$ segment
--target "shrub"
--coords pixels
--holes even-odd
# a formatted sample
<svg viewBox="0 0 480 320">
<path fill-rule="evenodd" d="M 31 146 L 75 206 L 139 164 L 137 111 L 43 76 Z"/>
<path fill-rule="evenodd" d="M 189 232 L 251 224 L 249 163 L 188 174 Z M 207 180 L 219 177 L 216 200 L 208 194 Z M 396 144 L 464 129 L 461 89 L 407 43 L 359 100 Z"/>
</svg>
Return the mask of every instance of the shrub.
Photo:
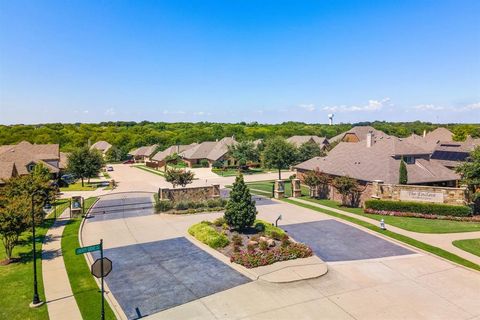
<svg viewBox="0 0 480 320">
<path fill-rule="evenodd" d="M 232 238 L 232 242 L 237 246 L 241 246 L 243 243 L 242 238 L 239 234 L 235 233 L 236 234 L 233 234 Z"/>
<path fill-rule="evenodd" d="M 200 159 L 199 165 L 202 167 L 207 168 L 209 167 L 209 163 L 208 160 L 204 159 L 202 159 L 201 161 Z"/>
<path fill-rule="evenodd" d="M 213 222 L 214 225 L 218 227 L 220 227 L 225 223 L 225 219 L 222 217 L 218 217 L 220 218 L 215 219 Z"/>
<path fill-rule="evenodd" d="M 227 204 L 224 216 L 226 221 L 230 227 L 240 230 L 253 225 L 257 212 L 254 201 L 251 196 L 248 188 L 245 183 L 242 175 L 237 176 L 230 193 L 230 199 Z"/>
<path fill-rule="evenodd" d="M 187 210 L 189 207 L 188 203 L 183 201 L 179 201 L 181 202 L 176 203 L 175 208 L 177 210 Z"/>
<path fill-rule="evenodd" d="M 379 200 L 366 200 L 365 203 L 365 208 L 374 210 L 383 211 L 389 211 L 406 212 L 428 214 L 451 216 L 470 216 L 472 212 L 471 208 L 466 206 L 459 206 L 440 204 L 427 203 L 411 202 L 397 201 Z"/>
<path fill-rule="evenodd" d="M 262 220 L 255 220 L 255 229 L 259 231 L 260 232 L 264 232 L 266 236 L 272 238 L 276 240 L 281 240 L 284 235 L 286 235 L 285 231 L 283 229 L 276 227 L 270 223 L 267 222 Z"/>
<path fill-rule="evenodd" d="M 268 249 L 268 245 L 267 241 L 265 241 L 263 240 L 259 242 L 259 249 L 263 251 L 267 250 Z"/>
<path fill-rule="evenodd" d="M 188 229 L 189 234 L 196 238 L 198 240 L 202 242 L 215 249 L 226 247 L 229 243 L 228 237 L 218 232 L 217 232 L 210 222 L 204 221 L 199 223 L 192 226 Z"/>
<path fill-rule="evenodd" d="M 255 251 L 255 247 L 254 245 L 249 243 L 248 245 L 247 243 L 247 251 L 251 253 Z"/>
<path fill-rule="evenodd" d="M 155 208 L 156 212 L 165 212 L 170 210 L 173 209 L 173 205 L 171 201 L 169 200 L 160 200 L 155 204 Z"/>
</svg>

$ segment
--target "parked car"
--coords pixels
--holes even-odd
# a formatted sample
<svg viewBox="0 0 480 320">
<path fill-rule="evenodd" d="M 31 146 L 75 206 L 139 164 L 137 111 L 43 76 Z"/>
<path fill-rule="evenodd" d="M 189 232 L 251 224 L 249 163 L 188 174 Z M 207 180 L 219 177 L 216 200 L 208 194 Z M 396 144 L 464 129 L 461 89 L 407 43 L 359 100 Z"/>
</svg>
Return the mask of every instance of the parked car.
<svg viewBox="0 0 480 320">
<path fill-rule="evenodd" d="M 113 167 L 111 166 L 107 166 L 107 171 L 114 171 Z"/>
<path fill-rule="evenodd" d="M 121 163 L 125 164 L 131 164 L 135 163 L 133 159 L 128 159 L 130 160 L 126 160 Z"/>
<path fill-rule="evenodd" d="M 72 184 L 75 183 L 76 180 L 74 175 L 70 174 L 64 174 L 66 175 L 62 175 L 60 179 L 64 182 L 68 184 Z"/>
</svg>

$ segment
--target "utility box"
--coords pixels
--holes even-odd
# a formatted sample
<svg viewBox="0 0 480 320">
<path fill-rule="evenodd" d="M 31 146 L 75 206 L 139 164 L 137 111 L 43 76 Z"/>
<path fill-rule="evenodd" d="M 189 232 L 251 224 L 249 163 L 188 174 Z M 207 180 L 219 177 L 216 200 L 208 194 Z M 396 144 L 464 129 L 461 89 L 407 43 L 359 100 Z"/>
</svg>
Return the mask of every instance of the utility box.
<svg viewBox="0 0 480 320">
<path fill-rule="evenodd" d="M 79 196 L 74 196 L 71 198 L 70 209 L 70 217 L 75 217 L 80 216 L 84 214 L 84 201 L 83 197 Z"/>
<path fill-rule="evenodd" d="M 284 198 L 285 194 L 285 181 L 281 180 L 275 180 L 274 189 L 274 198 L 276 199 L 280 199 Z"/>
</svg>

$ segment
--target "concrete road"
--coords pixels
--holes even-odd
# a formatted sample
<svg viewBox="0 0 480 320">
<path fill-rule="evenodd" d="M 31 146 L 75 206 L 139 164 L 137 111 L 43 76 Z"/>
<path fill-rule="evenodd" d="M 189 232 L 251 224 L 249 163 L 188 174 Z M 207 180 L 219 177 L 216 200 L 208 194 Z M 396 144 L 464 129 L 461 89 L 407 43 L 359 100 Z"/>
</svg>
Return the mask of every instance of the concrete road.
<svg viewBox="0 0 480 320">
<path fill-rule="evenodd" d="M 419 319 L 473 319 L 480 316 L 478 304 L 480 300 L 480 273 L 463 268 L 428 254 L 421 253 L 385 238 L 381 240 L 414 253 L 371 259 L 328 262 L 329 272 L 321 278 L 293 283 L 277 284 L 255 281 L 233 286 L 229 289 L 217 292 L 151 315 L 149 319 Z M 120 252 L 133 245 L 151 243 L 185 236 L 190 225 L 203 220 L 212 220 L 222 213 L 209 213 L 192 215 L 130 215 L 123 218 L 99 220 L 89 219 L 83 228 L 82 237 L 85 245 L 97 243 L 99 238 L 103 238 L 107 251 L 115 248 Z M 260 218 L 272 222 L 282 213 L 283 219 L 279 221 L 287 230 L 289 225 L 322 221 L 337 221 L 328 215 L 286 203 L 269 200 L 259 200 L 257 206 Z M 333 235 L 337 241 L 348 243 L 348 233 L 337 227 L 338 233 Z M 177 271 L 173 269 L 173 274 L 180 273 L 188 279 L 197 279 L 194 271 L 184 273 L 182 267 Z M 340 220 L 344 224 L 348 225 L 363 233 L 379 238 L 368 230 Z M 142 262 L 128 272 L 142 271 Z M 184 254 L 183 249 L 178 249 L 178 254 Z M 318 238 L 326 236 L 319 231 Z M 131 282 L 132 289 L 136 286 L 136 282 Z M 365 236 L 362 241 L 368 241 L 369 237 Z M 119 195 L 110 195 L 113 199 Z M 334 228 L 328 232 L 336 232 Z"/>
</svg>

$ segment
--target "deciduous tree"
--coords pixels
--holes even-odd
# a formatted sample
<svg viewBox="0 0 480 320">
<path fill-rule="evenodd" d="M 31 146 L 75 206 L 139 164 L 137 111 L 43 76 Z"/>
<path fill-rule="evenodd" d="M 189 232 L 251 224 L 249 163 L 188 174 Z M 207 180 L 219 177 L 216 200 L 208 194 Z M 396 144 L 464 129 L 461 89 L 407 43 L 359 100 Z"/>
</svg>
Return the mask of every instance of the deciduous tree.
<svg viewBox="0 0 480 320">
<path fill-rule="evenodd" d="M 288 142 L 282 137 L 274 137 L 265 142 L 265 148 L 263 154 L 264 165 L 269 168 L 274 168 L 278 170 L 279 178 L 281 180 L 281 169 L 286 169 L 295 162 L 296 158 L 296 149 L 294 145 Z"/>
</svg>

